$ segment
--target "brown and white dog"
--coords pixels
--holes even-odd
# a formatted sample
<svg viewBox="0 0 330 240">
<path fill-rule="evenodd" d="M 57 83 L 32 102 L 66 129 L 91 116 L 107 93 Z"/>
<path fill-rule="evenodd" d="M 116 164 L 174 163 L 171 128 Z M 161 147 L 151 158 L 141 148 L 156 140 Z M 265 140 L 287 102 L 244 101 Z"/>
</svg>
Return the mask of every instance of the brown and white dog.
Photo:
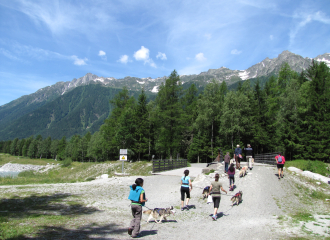
<svg viewBox="0 0 330 240">
<path fill-rule="evenodd" d="M 234 195 L 231 199 L 232 203 L 233 203 L 232 206 L 236 203 L 237 206 L 242 200 L 242 193 L 243 195 L 242 191 L 240 191 Z"/>
<path fill-rule="evenodd" d="M 170 208 L 158 208 L 150 209 L 142 212 L 145 214 L 149 214 L 149 219 L 148 217 L 147 224 L 153 218 L 154 218 L 156 223 L 161 223 L 163 219 L 166 221 L 167 221 L 166 217 L 167 217 L 171 214 L 175 215 L 174 214 L 175 212 L 172 205 Z M 156 220 L 160 217 L 159 221 Z"/>
</svg>

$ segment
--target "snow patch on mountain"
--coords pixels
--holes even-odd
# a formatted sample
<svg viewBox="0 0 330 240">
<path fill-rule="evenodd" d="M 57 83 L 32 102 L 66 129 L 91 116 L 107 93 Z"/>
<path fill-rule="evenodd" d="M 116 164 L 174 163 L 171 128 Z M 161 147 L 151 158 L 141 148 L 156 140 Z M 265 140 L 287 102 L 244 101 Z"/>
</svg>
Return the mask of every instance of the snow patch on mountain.
<svg viewBox="0 0 330 240">
<path fill-rule="evenodd" d="M 156 93 L 158 93 L 159 89 L 158 91 L 159 86 L 154 86 L 152 90 L 151 91 L 151 92 Z"/>
<path fill-rule="evenodd" d="M 240 70 L 242 71 L 238 74 L 241 79 L 244 80 L 248 79 L 249 77 L 249 72 L 248 72 L 244 70 Z"/>
<path fill-rule="evenodd" d="M 141 84 L 145 84 L 145 81 L 141 81 L 141 82 L 137 80 L 138 83 Z"/>
</svg>

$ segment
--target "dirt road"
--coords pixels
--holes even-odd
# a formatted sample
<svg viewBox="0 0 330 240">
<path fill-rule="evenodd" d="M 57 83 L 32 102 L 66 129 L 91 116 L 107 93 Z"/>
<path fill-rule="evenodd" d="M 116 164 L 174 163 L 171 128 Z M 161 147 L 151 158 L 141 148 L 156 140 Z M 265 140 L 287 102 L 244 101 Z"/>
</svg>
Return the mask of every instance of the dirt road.
<svg viewBox="0 0 330 240">
<path fill-rule="evenodd" d="M 291 228 L 280 224 L 279 217 L 287 214 L 292 205 L 296 204 L 296 200 L 292 198 L 293 192 L 293 185 L 292 176 L 288 174 L 281 180 L 277 179 L 275 167 L 257 166 L 244 177 L 240 179 L 236 173 L 235 183 L 237 187 L 234 192 L 243 191 L 243 202 L 237 206 L 231 206 L 230 197 L 234 193 L 222 194 L 217 222 L 212 220 L 210 216 L 213 212 L 213 205 L 208 205 L 202 198 L 202 189 L 213 179 L 209 177 L 201 181 L 194 181 L 190 203 L 197 207 L 188 211 L 181 211 L 179 207 L 180 203 L 180 177 L 156 175 L 145 177 L 144 189 L 149 200 L 145 206 L 149 208 L 165 208 L 171 206 L 175 207 L 176 213 L 174 217 L 169 217 L 170 221 L 159 224 L 152 222 L 146 223 L 148 216 L 144 215 L 141 227 L 141 239 L 210 239 L 214 238 L 229 239 L 282 239 L 301 234 L 299 229 Z M 131 217 L 128 195 L 129 185 L 133 184 L 137 176 L 130 176 L 96 180 L 91 182 L 83 183 L 39 185 L 30 185 L 22 188 L 17 186 L 0 186 L 1 191 L 5 194 L 14 194 L 19 195 L 26 191 L 42 194 L 53 195 L 59 194 L 63 195 L 63 201 L 79 201 L 83 207 L 77 211 L 77 217 L 64 226 L 55 228 L 45 228 L 33 239 L 46 239 L 50 237 L 54 239 L 128 239 L 127 230 Z M 224 177 L 219 179 L 227 191 L 229 185 L 228 178 Z M 66 209 L 53 210 L 55 214 L 63 214 L 67 211 L 71 211 L 70 207 Z M 293 200 L 288 203 L 287 198 Z"/>
</svg>

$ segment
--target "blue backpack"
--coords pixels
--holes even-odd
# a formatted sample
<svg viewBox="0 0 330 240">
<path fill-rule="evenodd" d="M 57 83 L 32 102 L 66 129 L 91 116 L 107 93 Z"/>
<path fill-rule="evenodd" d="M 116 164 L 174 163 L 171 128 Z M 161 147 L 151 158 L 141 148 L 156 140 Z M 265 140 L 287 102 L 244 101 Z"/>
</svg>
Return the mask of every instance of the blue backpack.
<svg viewBox="0 0 330 240">
<path fill-rule="evenodd" d="M 280 155 L 278 158 L 278 163 L 282 163 L 282 157 Z"/>
</svg>

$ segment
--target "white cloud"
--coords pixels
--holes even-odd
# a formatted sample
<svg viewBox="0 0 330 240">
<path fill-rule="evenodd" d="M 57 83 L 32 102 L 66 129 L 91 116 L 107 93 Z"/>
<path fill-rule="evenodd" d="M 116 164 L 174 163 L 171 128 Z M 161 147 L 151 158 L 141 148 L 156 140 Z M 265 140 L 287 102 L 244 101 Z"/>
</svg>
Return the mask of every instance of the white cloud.
<svg viewBox="0 0 330 240">
<path fill-rule="evenodd" d="M 291 30 L 289 35 L 290 37 L 290 45 L 293 45 L 296 36 L 305 26 L 313 21 L 321 22 L 321 23 L 325 24 L 330 25 L 330 18 L 323 14 L 323 12 L 319 11 L 317 12 L 310 13 L 302 12 L 296 12 L 293 16 L 294 19 L 298 19 L 299 20 L 295 27 L 292 29 Z"/>
<path fill-rule="evenodd" d="M 122 55 L 118 61 L 116 62 L 122 62 L 120 63 L 126 64 L 129 60 L 129 59 L 128 55 Z"/>
<path fill-rule="evenodd" d="M 157 57 L 156 55 L 157 60 L 159 58 L 162 60 L 167 60 L 166 54 L 164 53 L 158 52 Z"/>
<path fill-rule="evenodd" d="M 106 56 L 106 53 L 104 51 L 100 50 L 98 56 Z"/>
<path fill-rule="evenodd" d="M 238 55 L 242 53 L 243 52 L 236 49 L 233 49 L 231 52 L 231 54 Z"/>
<path fill-rule="evenodd" d="M 74 55 L 70 57 L 74 60 L 74 64 L 79 66 L 84 65 L 86 65 L 86 61 L 89 60 L 87 58 L 81 59 Z"/>
<path fill-rule="evenodd" d="M 140 49 L 134 53 L 134 58 L 138 61 L 145 61 L 149 59 L 149 49 L 148 49 L 143 46 L 141 46 L 141 49 Z"/>
<path fill-rule="evenodd" d="M 204 56 L 204 54 L 203 53 L 200 53 L 196 54 L 195 59 L 198 61 L 202 61 L 200 62 L 207 60 Z"/>
<path fill-rule="evenodd" d="M 141 46 L 141 49 L 140 49 L 134 53 L 134 58 L 138 61 L 144 61 L 144 64 L 148 64 L 152 67 L 156 68 L 157 67 L 156 65 L 150 57 L 149 59 L 149 49 L 148 49 L 143 46 Z"/>
<path fill-rule="evenodd" d="M 101 50 L 100 49 L 98 56 L 100 56 L 103 60 L 107 60 L 107 57 L 105 52 Z"/>
</svg>

